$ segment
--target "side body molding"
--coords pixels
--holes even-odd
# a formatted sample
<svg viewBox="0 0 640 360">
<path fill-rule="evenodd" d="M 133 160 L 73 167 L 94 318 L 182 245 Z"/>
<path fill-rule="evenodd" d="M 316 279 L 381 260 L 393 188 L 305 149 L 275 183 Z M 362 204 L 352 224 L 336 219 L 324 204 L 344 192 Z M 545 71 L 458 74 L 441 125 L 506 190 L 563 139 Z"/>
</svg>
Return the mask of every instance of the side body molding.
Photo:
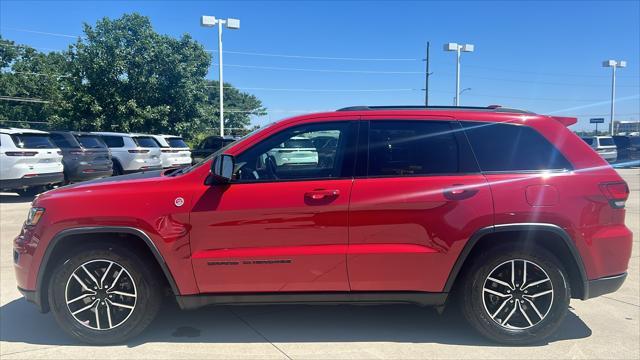
<svg viewBox="0 0 640 360">
<path fill-rule="evenodd" d="M 486 235 L 493 233 L 512 231 L 524 232 L 531 231 L 540 231 L 553 233 L 561 238 L 567 247 L 573 258 L 577 266 L 583 291 L 581 298 L 582 300 L 589 298 L 588 289 L 588 280 L 582 259 L 573 241 L 566 231 L 557 225 L 545 223 L 515 223 L 511 224 L 500 224 L 483 228 L 479 230 L 468 240 L 453 267 L 443 290 L 443 292 L 450 292 L 461 269 L 471 252 L 479 240 Z"/>
<path fill-rule="evenodd" d="M 43 256 L 38 272 L 36 284 L 36 301 L 40 301 L 38 305 L 42 310 L 42 297 L 43 281 L 46 275 L 45 270 L 46 269 L 52 253 L 59 241 L 68 236 L 86 234 L 113 233 L 121 233 L 133 235 L 143 239 L 149 249 L 160 266 L 175 296 L 180 295 L 174 279 L 164 259 L 156 246 L 149 236 L 143 231 L 139 229 L 131 227 L 99 226 L 97 227 L 82 227 L 66 229 L 61 231 L 55 235 L 49 244 Z"/>
</svg>

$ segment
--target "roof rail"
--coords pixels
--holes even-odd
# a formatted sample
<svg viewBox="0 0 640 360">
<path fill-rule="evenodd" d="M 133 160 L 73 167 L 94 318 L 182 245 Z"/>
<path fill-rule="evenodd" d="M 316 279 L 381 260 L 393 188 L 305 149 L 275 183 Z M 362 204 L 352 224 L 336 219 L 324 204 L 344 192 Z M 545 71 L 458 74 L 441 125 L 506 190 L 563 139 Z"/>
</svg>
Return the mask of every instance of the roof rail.
<svg viewBox="0 0 640 360">
<path fill-rule="evenodd" d="M 524 110 L 500 107 L 500 105 L 492 105 L 485 107 L 461 106 L 430 106 L 410 105 L 404 106 L 352 106 L 339 109 L 336 111 L 356 111 L 379 110 L 452 110 L 475 111 L 488 111 L 510 113 L 515 113 L 532 114 L 532 112 Z"/>
</svg>

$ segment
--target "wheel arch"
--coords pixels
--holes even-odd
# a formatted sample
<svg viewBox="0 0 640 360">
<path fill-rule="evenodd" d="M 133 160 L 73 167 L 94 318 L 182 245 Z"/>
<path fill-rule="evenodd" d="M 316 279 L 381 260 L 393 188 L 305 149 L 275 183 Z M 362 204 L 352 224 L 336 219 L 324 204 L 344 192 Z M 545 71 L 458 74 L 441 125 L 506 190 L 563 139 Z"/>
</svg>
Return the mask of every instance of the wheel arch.
<svg viewBox="0 0 640 360">
<path fill-rule="evenodd" d="M 103 235 L 95 241 L 110 241 L 105 236 L 117 235 L 122 242 L 122 237 L 128 237 L 137 241 L 132 244 L 142 251 L 146 251 L 155 261 L 163 274 L 174 295 L 180 294 L 173 276 L 166 263 L 162 255 L 149 236 L 143 231 L 137 228 L 129 227 L 97 226 L 99 227 L 84 227 L 67 229 L 61 231 L 54 236 L 46 249 L 39 267 L 36 282 L 35 301 L 41 312 L 49 312 L 49 307 L 47 294 L 48 290 L 48 284 L 53 268 L 59 259 L 58 257 L 61 252 L 67 248 L 70 244 L 85 240 L 87 235 Z"/>
<path fill-rule="evenodd" d="M 482 228 L 472 235 L 463 248 L 450 273 L 444 288 L 444 292 L 451 292 L 463 269 L 479 252 L 486 248 L 497 244 L 511 233 L 517 235 L 506 241 L 521 242 L 532 240 L 534 244 L 543 246 L 558 255 L 568 273 L 570 284 L 572 288 L 572 297 L 582 299 L 588 299 L 588 280 L 582 259 L 573 241 L 567 232 L 557 225 L 544 223 L 519 223 L 515 224 L 503 224 Z M 535 234 L 546 234 L 543 238 L 535 237 Z M 567 257 L 567 261 L 562 261 Z"/>
</svg>

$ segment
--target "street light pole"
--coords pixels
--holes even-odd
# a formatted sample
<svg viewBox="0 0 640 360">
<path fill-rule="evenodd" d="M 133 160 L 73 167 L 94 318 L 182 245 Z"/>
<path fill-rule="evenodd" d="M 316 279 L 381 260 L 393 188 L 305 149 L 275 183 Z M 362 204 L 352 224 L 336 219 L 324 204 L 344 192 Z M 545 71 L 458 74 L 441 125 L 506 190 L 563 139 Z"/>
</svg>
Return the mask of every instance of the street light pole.
<svg viewBox="0 0 640 360">
<path fill-rule="evenodd" d="M 222 26 L 223 22 L 218 19 L 218 42 L 219 64 L 219 106 L 220 128 L 220 136 L 224 138 L 224 93 L 223 70 L 223 60 L 222 37 Z"/>
<path fill-rule="evenodd" d="M 611 136 L 615 135 L 614 132 L 615 105 L 615 94 L 616 70 L 618 67 L 622 68 L 626 67 L 626 61 L 607 60 L 603 62 L 603 67 L 612 67 L 612 74 L 611 97 L 610 120 L 609 128 Z"/>
<path fill-rule="evenodd" d="M 474 44 L 466 44 L 448 43 L 443 46 L 445 51 L 456 51 L 456 84 L 454 102 L 454 106 L 459 106 L 460 98 L 460 66 L 461 52 L 474 52 Z"/>
<path fill-rule="evenodd" d="M 455 100 L 454 104 L 455 106 L 459 106 L 460 89 L 460 47 L 457 47 L 456 52 L 456 79 Z"/>
<path fill-rule="evenodd" d="M 213 16 L 202 16 L 201 21 L 201 25 L 205 27 L 211 27 L 218 26 L 218 50 L 219 62 L 218 66 L 219 70 L 219 105 L 220 127 L 220 136 L 224 138 L 224 92 L 223 69 L 223 55 L 222 38 L 223 24 L 229 29 L 239 29 L 240 25 L 240 20 L 231 18 L 225 20 L 223 19 L 217 19 Z"/>
</svg>

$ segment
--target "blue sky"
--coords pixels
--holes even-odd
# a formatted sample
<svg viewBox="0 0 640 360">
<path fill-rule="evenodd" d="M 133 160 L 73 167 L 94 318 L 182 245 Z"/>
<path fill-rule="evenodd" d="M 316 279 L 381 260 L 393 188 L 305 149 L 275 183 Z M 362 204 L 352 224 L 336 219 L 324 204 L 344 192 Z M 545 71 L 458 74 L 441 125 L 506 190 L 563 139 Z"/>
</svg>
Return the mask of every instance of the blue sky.
<svg viewBox="0 0 640 360">
<path fill-rule="evenodd" d="M 150 17 L 156 31 L 174 36 L 189 33 L 208 49 L 217 50 L 216 30 L 199 26 L 199 17 L 204 14 L 241 19 L 241 30 L 224 32 L 224 49 L 236 52 L 304 56 L 300 57 L 267 56 L 225 53 L 225 80 L 258 96 L 270 111 L 270 116 L 253 120 L 258 124 L 309 111 L 334 109 L 352 105 L 422 104 L 424 100 L 424 57 L 426 42 L 431 41 L 431 63 L 430 104 L 435 105 L 450 105 L 455 91 L 455 55 L 441 50 L 445 42 L 473 43 L 476 49 L 474 53 L 462 54 L 462 88 L 472 88 L 461 96 L 461 105 L 480 105 L 498 104 L 544 113 L 579 117 L 580 121 L 574 129 L 590 128 L 589 117 L 609 117 L 611 70 L 602 68 L 601 61 L 609 58 L 627 60 L 628 67 L 618 71 L 616 118 L 622 120 L 637 120 L 640 115 L 640 1 L 498 2 L 470 1 L 431 2 L 307 1 L 288 2 L 146 1 L 133 2 L 99 1 L 57 1 L 35 2 L 1 0 L 0 5 L 0 30 L 3 37 L 45 50 L 62 49 L 76 40 L 62 35 L 82 35 L 82 22 L 91 24 L 103 17 L 119 17 L 122 13 L 136 12 Z M 209 78 L 217 79 L 217 69 L 212 67 Z M 343 59 L 317 59 L 304 57 L 322 57 Z M 47 35 L 23 30 L 59 34 Z"/>
</svg>

